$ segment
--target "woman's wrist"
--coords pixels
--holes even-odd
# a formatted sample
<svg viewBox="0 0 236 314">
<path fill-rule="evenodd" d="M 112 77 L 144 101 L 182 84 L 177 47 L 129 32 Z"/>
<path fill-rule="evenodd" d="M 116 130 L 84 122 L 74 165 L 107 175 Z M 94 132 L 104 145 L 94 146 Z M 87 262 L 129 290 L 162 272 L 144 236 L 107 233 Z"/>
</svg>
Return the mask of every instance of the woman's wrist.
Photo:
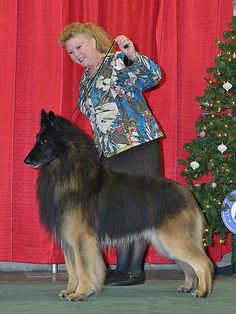
<svg viewBox="0 0 236 314">
<path fill-rule="evenodd" d="M 137 58 L 137 54 L 135 50 L 134 53 L 130 54 L 126 54 L 126 55 L 128 58 L 129 59 L 132 61 L 133 61 Z"/>
</svg>

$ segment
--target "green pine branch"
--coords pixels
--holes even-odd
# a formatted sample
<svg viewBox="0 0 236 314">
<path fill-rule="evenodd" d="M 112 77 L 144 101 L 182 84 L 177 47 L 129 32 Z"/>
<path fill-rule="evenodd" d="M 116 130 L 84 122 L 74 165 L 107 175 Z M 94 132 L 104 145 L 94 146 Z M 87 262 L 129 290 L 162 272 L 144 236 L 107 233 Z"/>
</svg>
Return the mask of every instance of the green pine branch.
<svg viewBox="0 0 236 314">
<path fill-rule="evenodd" d="M 205 231 L 204 240 L 207 245 L 212 244 L 212 238 L 214 234 L 219 234 L 221 239 L 222 244 L 228 232 L 221 219 L 222 203 L 232 190 L 236 189 L 236 86 L 236 17 L 233 17 L 232 22 L 228 25 L 232 28 L 223 33 L 224 41 L 220 40 L 216 40 L 216 44 L 219 48 L 219 52 L 215 59 L 214 66 L 206 70 L 209 76 L 205 78 L 208 84 L 204 91 L 203 95 L 196 97 L 196 102 L 198 102 L 202 111 L 200 116 L 195 123 L 195 127 L 198 137 L 187 143 L 183 147 L 188 153 L 187 158 L 178 161 L 183 167 L 182 173 L 189 188 L 195 196 L 206 218 L 207 226 Z"/>
</svg>

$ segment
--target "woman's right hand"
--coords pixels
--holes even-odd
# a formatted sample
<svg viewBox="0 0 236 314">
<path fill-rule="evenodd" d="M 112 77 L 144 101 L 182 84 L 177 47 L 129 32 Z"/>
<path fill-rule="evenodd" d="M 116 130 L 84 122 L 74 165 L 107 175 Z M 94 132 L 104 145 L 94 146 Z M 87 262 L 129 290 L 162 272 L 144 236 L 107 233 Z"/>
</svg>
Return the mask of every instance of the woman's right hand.
<svg viewBox="0 0 236 314">
<path fill-rule="evenodd" d="M 133 43 L 129 38 L 124 35 L 120 35 L 115 38 L 115 41 L 118 45 L 120 49 L 130 60 L 134 60 L 136 57 L 136 51 Z"/>
</svg>

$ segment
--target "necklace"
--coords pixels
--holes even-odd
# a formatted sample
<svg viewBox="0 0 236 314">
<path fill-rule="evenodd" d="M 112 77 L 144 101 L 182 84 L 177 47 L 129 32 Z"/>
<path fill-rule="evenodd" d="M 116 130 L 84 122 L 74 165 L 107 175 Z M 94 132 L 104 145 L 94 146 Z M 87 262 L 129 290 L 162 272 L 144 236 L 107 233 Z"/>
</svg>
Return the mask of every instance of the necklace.
<svg viewBox="0 0 236 314">
<path fill-rule="evenodd" d="M 93 70 L 90 66 L 88 69 L 88 77 L 91 78 L 94 76 L 98 69 L 104 58 L 105 57 L 101 57 L 101 59 L 98 64 L 94 67 L 93 66 Z"/>
<path fill-rule="evenodd" d="M 93 83 L 95 79 L 98 75 L 102 68 L 113 46 L 115 42 L 115 40 L 114 39 L 110 47 L 106 53 L 106 54 L 103 59 L 102 59 L 98 68 L 97 71 L 95 71 L 93 75 L 90 79 L 84 94 L 83 98 L 81 99 L 81 103 L 85 101 L 86 101 L 88 95 L 91 89 Z M 70 121 L 77 110 L 78 109 L 78 105 L 77 104 L 75 108 L 72 112 L 70 116 Z"/>
</svg>

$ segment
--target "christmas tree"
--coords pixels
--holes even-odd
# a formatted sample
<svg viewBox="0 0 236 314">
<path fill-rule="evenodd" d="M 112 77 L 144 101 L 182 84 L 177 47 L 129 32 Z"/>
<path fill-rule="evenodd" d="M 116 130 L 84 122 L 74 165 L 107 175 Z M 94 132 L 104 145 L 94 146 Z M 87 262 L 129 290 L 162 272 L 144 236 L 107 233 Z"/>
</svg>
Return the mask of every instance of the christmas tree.
<svg viewBox="0 0 236 314">
<path fill-rule="evenodd" d="M 219 49 L 219 53 L 215 59 L 214 67 L 207 69 L 209 77 L 205 78 L 207 82 L 207 86 L 204 90 L 204 95 L 196 98 L 202 110 L 202 114 L 195 123 L 195 127 L 198 137 L 184 145 L 184 149 L 188 151 L 188 157 L 179 161 L 184 167 L 182 174 L 184 176 L 188 186 L 195 196 L 206 218 L 207 224 L 204 237 L 205 245 L 211 244 L 214 234 L 220 234 L 220 243 L 224 244 L 226 234 L 229 232 L 225 226 L 221 218 L 222 204 L 227 195 L 231 192 L 236 189 L 236 17 L 233 17 L 232 21 L 229 25 L 231 30 L 223 32 L 224 41 L 219 40 L 215 41 Z M 235 234 L 232 239 L 235 241 Z"/>
</svg>

